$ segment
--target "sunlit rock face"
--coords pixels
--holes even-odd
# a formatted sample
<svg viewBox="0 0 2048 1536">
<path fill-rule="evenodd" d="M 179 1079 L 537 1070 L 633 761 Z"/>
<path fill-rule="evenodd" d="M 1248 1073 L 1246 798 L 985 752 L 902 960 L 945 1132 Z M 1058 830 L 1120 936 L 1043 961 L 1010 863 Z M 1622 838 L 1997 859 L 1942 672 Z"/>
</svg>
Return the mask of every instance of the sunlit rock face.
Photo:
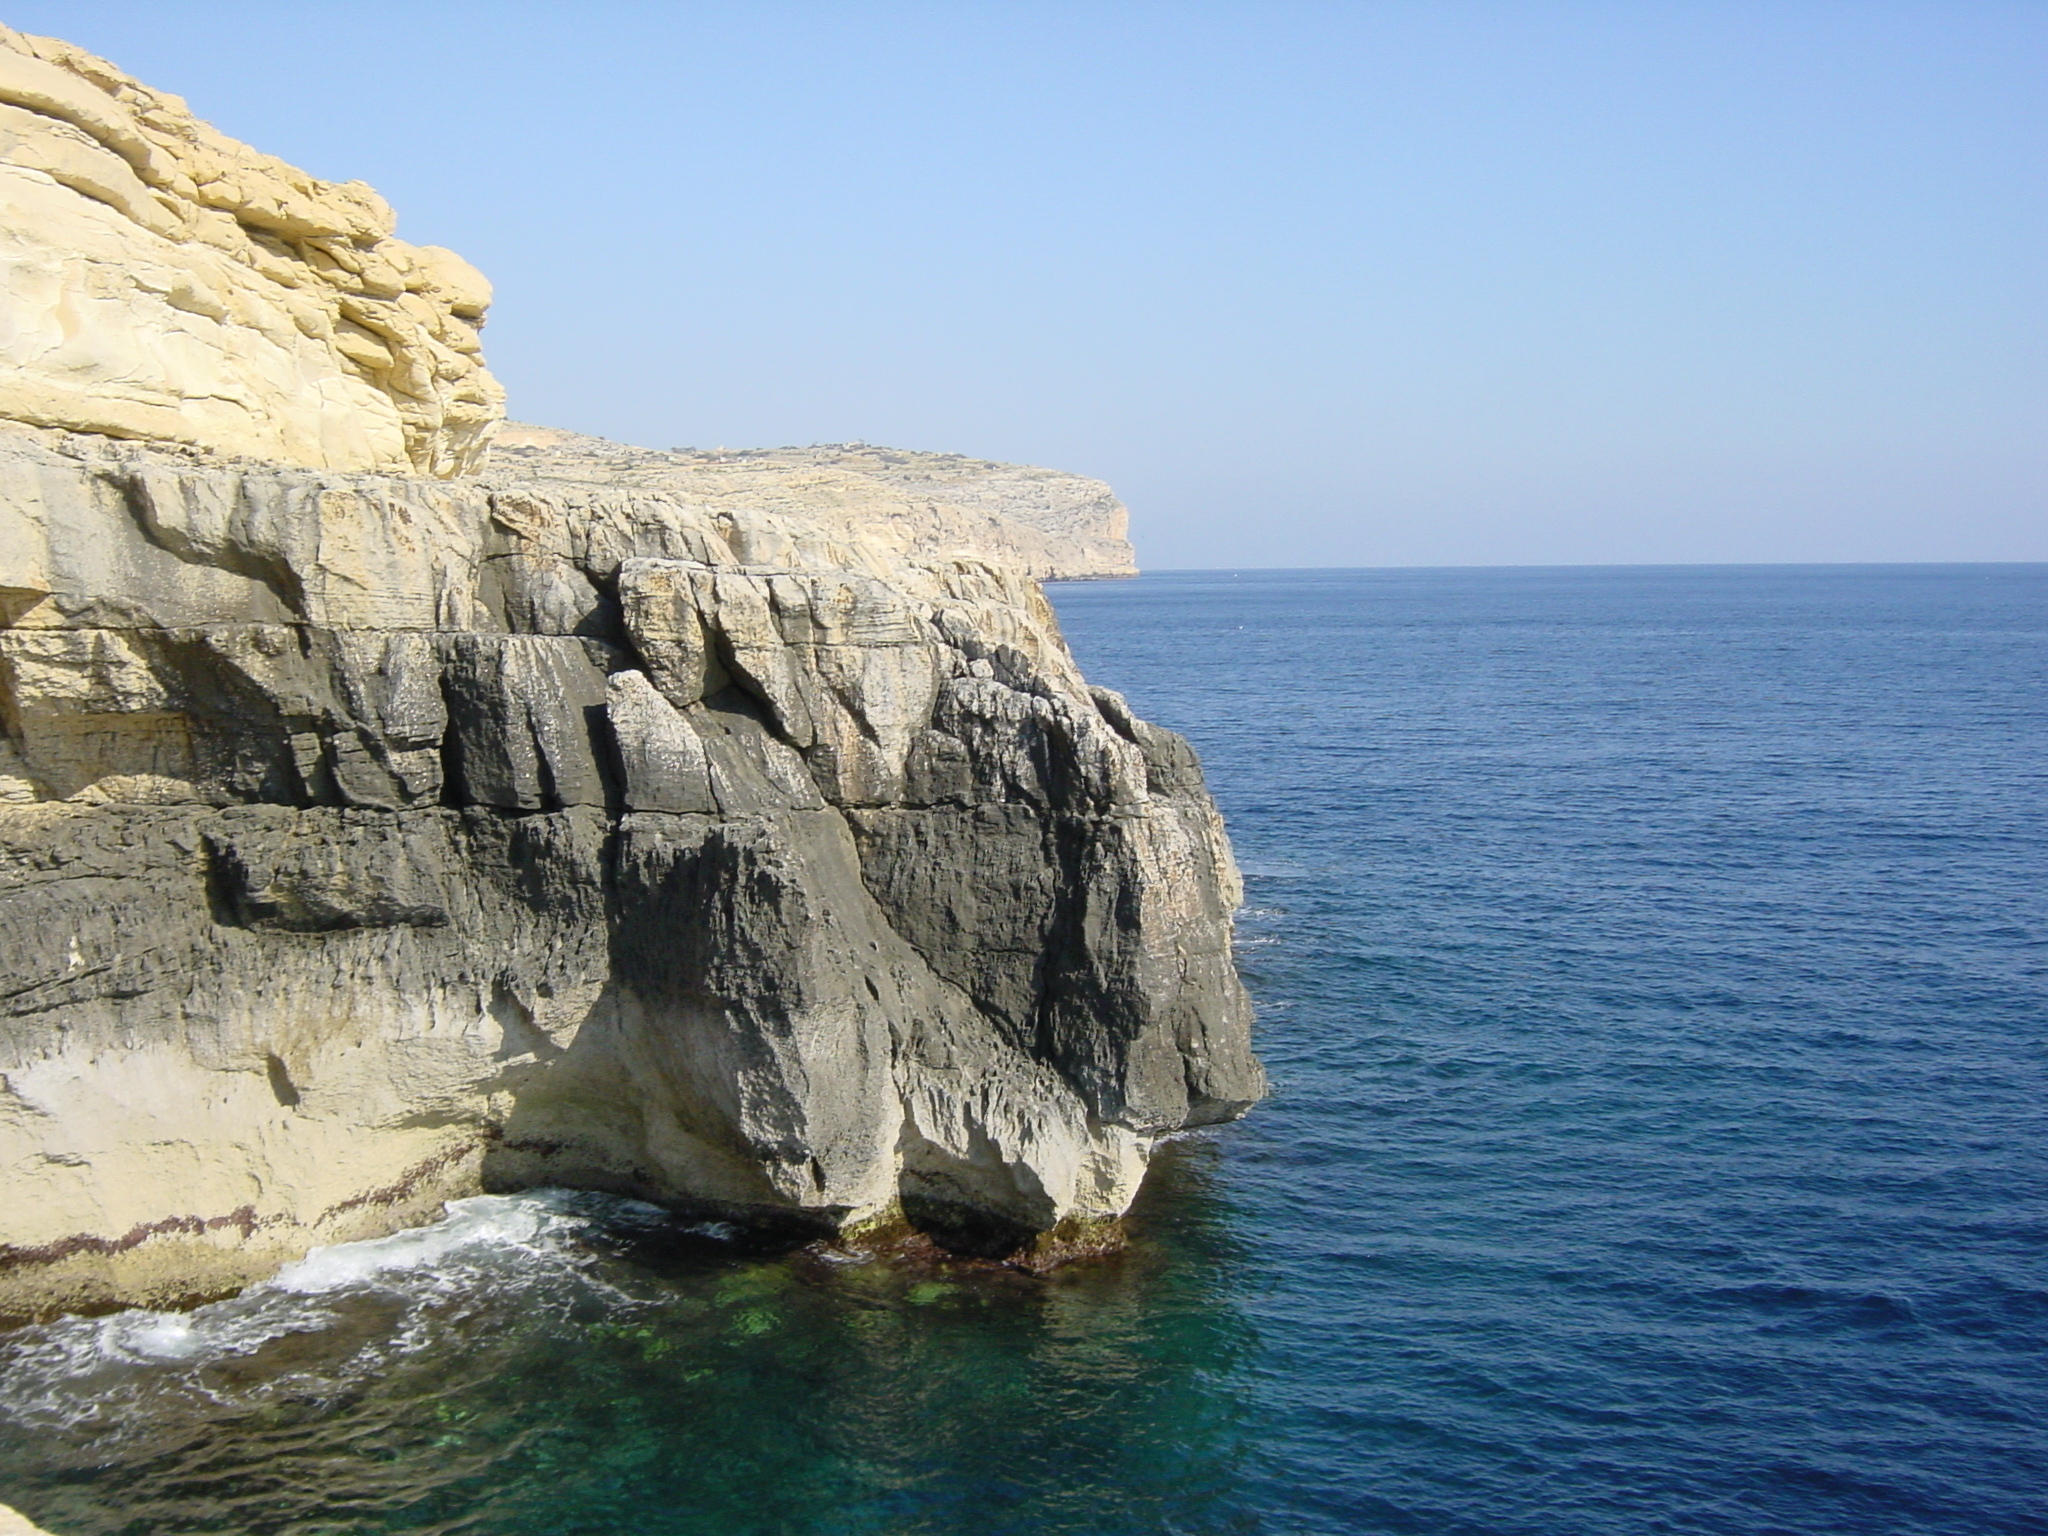
<svg viewBox="0 0 2048 1536">
<path fill-rule="evenodd" d="M 353 460 L 112 421 L 134 391 L 83 368 L 70 417 L 1 397 L 0 632 L 0 1178 L 0 1316 L 223 1293 L 320 1244 L 425 1220 L 451 1195 L 553 1184 L 606 1189 L 810 1233 L 898 1223 L 1030 1258 L 1088 1245 L 1130 1202 L 1158 1134 L 1237 1115 L 1264 1091 L 1229 945 L 1237 875 L 1192 751 L 1081 678 L 1017 550 L 1068 514 L 992 531 L 977 550 L 967 521 L 862 519 L 835 493 L 808 510 L 801 475 L 774 492 L 715 497 L 592 462 L 499 460 L 468 478 L 361 472 Z M 322 442 L 388 442 L 397 462 L 440 472 L 468 462 L 452 406 L 430 431 L 366 372 L 342 373 Z M 148 308 L 98 311 L 109 357 L 124 337 L 194 399 L 245 370 L 233 317 L 181 332 L 180 350 L 147 343 Z M 83 83 L 149 127 L 128 151 L 144 160 L 189 116 L 58 44 L 9 37 L 0 54 Z M 111 277 L 75 259 L 49 308 L 81 312 Z M 119 216 L 202 273 L 234 257 Z M 305 183 L 304 198 L 372 208 L 370 193 Z M 322 276 L 291 292 L 341 306 L 352 291 Z M 387 302 L 421 314 L 449 290 L 422 287 Z M 45 170 L 20 184 L 98 204 Z M 86 241 L 59 221 L 13 238 Z M 155 209 L 177 201 L 136 173 Z"/>
<path fill-rule="evenodd" d="M 681 498 L 737 518 L 768 519 L 791 511 L 823 531 L 858 538 L 900 558 L 920 559 L 965 554 L 1004 565 L 1040 579 L 1119 577 L 1137 574 L 1126 509 L 1107 483 L 1057 470 L 856 443 L 749 449 L 647 449 L 526 423 L 506 422 L 495 441 L 490 472 L 514 475 L 530 483 L 597 481 Z"/>
<path fill-rule="evenodd" d="M 474 469 L 502 412 L 502 392 L 482 365 L 478 332 L 491 296 L 488 282 L 453 252 L 395 240 L 391 209 L 363 183 L 329 184 L 224 136 L 193 116 L 179 98 L 152 90 L 71 44 L 0 29 L 0 413 L 9 419 L 311 467 L 452 475 Z"/>
</svg>

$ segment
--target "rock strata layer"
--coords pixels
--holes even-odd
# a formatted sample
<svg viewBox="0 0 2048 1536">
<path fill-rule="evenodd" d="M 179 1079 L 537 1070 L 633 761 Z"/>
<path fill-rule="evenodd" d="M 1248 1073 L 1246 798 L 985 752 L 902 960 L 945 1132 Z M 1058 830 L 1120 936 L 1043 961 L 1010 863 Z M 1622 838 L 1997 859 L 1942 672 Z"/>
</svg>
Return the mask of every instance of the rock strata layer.
<svg viewBox="0 0 2048 1536">
<path fill-rule="evenodd" d="M 471 1189 L 582 1185 L 822 1230 L 899 1217 L 1016 1247 L 1123 1211 L 1159 1133 L 1235 1115 L 1263 1091 L 1228 944 L 1237 877 L 1192 751 L 1080 677 L 1034 581 L 969 556 L 919 561 L 805 521 L 599 481 L 385 477 L 241 464 L 88 436 L 0 430 L 0 1113 L 0 1313 L 190 1297 L 230 1289 L 315 1243 L 390 1230 Z"/>
<path fill-rule="evenodd" d="M 473 470 L 502 411 L 502 393 L 482 364 L 479 335 L 491 286 L 454 252 L 395 240 L 392 210 L 364 183 L 328 184 L 222 134 L 194 117 L 179 98 L 152 90 L 70 43 L 0 30 L 0 417 L 312 467 L 449 475 Z"/>
</svg>

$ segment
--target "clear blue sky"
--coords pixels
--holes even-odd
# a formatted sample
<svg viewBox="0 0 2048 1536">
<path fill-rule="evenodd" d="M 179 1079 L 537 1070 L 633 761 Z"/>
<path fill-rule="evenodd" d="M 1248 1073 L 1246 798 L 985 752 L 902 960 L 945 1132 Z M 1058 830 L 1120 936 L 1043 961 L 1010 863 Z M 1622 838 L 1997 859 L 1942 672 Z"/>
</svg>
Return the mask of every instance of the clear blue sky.
<svg viewBox="0 0 2048 1536">
<path fill-rule="evenodd" d="M 1142 560 L 1152 566 L 2048 559 L 2047 4 L 2040 0 L 1591 0 L 1096 3 L 232 4 L 9 0 L 0 18 L 98 50 L 233 133 L 326 177 L 367 179 L 397 205 L 405 237 L 455 247 L 499 285 L 486 343 L 518 416 L 659 447 L 864 440 L 1055 465 L 1106 477 L 1131 503 Z"/>
</svg>

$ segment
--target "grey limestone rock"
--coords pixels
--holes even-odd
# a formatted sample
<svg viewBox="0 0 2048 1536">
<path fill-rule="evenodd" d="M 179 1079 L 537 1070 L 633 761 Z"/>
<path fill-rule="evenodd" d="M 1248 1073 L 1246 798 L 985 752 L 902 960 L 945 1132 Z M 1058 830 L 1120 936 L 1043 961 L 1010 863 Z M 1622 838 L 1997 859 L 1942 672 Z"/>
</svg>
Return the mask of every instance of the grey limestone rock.
<svg viewBox="0 0 2048 1536">
<path fill-rule="evenodd" d="M 817 1233 L 902 1221 L 1009 1252 L 1111 1221 L 1128 1206 L 1158 1134 L 1238 1115 L 1264 1091 L 1229 945 L 1237 875 L 1192 750 L 1081 679 L 1029 574 L 970 553 L 914 554 L 788 503 L 769 510 L 710 506 L 670 484 L 519 476 L 503 462 L 481 483 L 287 468 L 8 426 L 0 431 L 0 1152 L 0 1315 L 220 1294 L 318 1243 L 391 1230 L 465 1190 L 570 1183 Z"/>
</svg>

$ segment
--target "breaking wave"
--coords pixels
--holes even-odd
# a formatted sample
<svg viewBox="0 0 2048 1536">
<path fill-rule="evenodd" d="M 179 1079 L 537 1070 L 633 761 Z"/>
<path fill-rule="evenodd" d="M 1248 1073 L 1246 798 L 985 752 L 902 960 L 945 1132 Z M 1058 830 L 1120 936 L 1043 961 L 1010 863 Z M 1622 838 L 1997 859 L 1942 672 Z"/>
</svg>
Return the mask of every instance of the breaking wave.
<svg viewBox="0 0 2048 1536">
<path fill-rule="evenodd" d="M 431 1345 L 453 1320 L 479 1303 L 565 1313 L 593 1303 L 631 1308 L 638 1300 L 595 1272 L 594 1235 L 670 1224 L 669 1214 L 655 1206 L 616 1197 L 552 1190 L 451 1200 L 440 1222 L 385 1237 L 321 1247 L 233 1297 L 185 1312 L 132 1310 L 95 1318 L 65 1318 L 0 1336 L 0 1418 L 48 1428 L 98 1427 L 119 1434 L 160 1415 L 167 1399 L 240 1411 L 281 1393 L 318 1395 L 344 1390 L 401 1355 Z M 726 1235 L 719 1227 L 691 1228 L 709 1237 Z"/>
</svg>

